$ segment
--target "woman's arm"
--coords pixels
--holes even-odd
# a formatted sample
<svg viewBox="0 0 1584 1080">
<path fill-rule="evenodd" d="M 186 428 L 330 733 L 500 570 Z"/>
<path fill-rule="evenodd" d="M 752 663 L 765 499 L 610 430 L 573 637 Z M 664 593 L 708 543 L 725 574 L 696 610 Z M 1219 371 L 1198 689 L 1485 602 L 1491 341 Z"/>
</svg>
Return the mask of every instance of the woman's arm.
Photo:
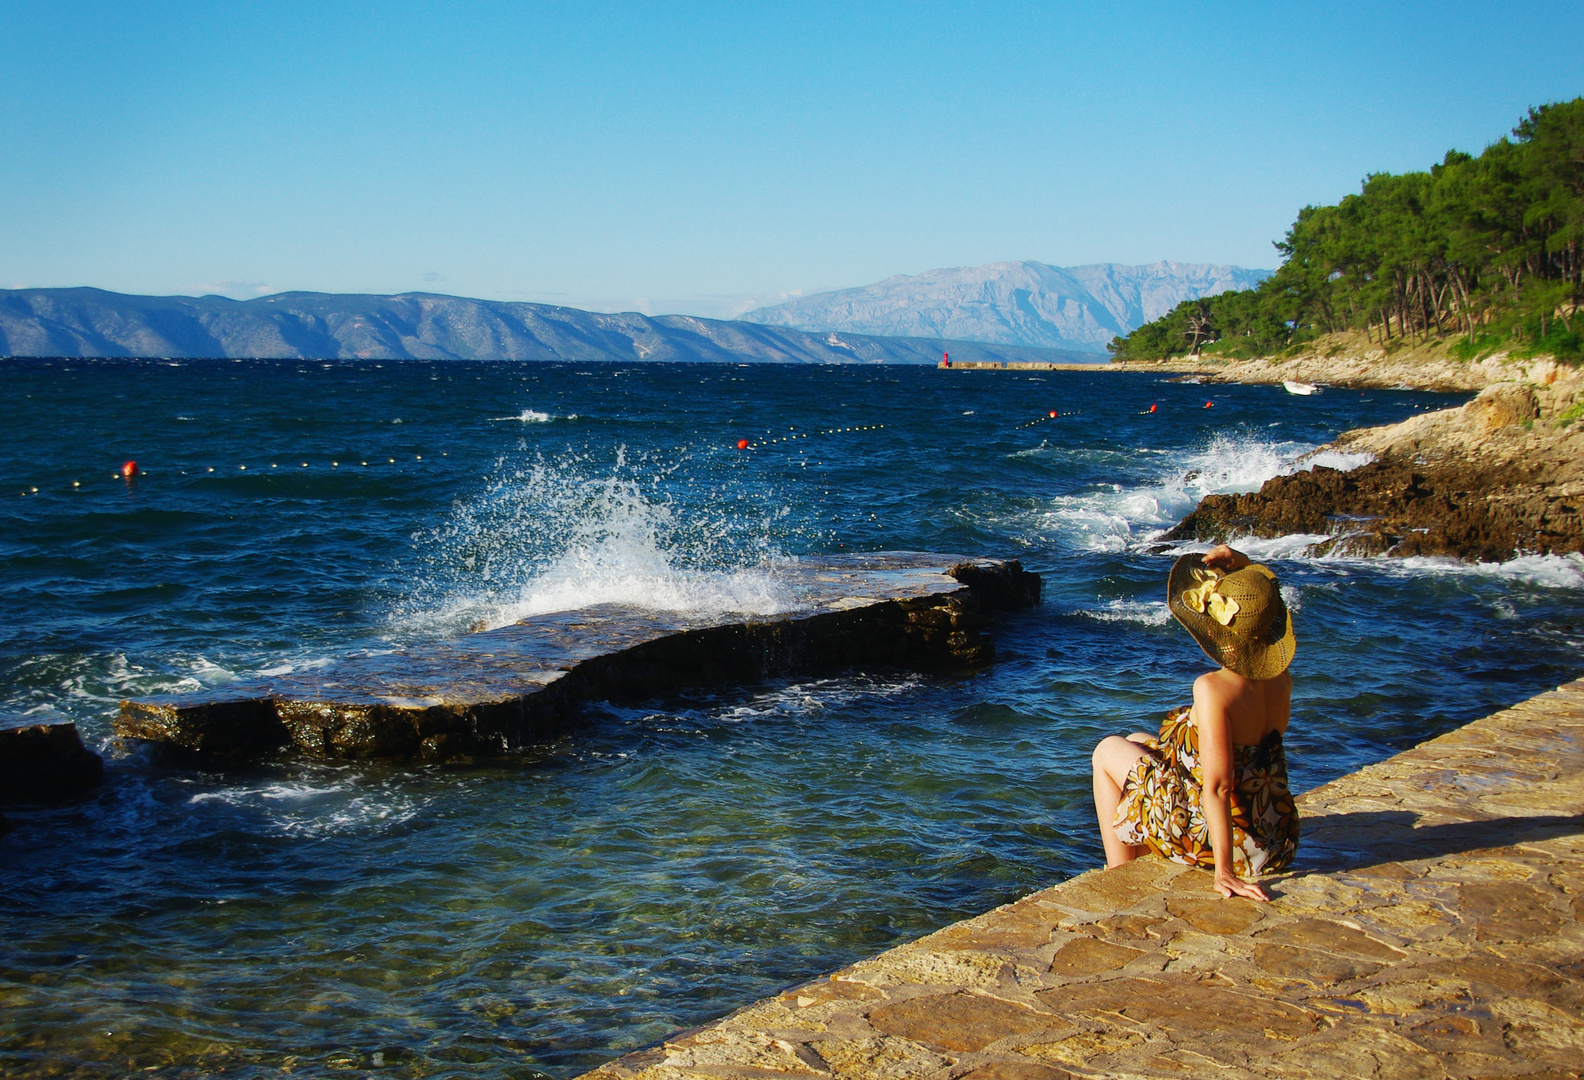
<svg viewBox="0 0 1584 1080">
<path fill-rule="evenodd" d="M 1215 887 L 1224 897 L 1241 896 L 1265 902 L 1270 898 L 1257 883 L 1241 881 L 1234 872 L 1231 795 L 1236 783 L 1233 765 L 1233 745 L 1224 704 L 1209 684 L 1209 675 L 1194 682 L 1194 713 L 1199 745 L 1199 761 L 1203 778 L 1202 809 L 1208 830 L 1215 863 Z"/>
<path fill-rule="evenodd" d="M 1231 573 L 1249 566 L 1251 561 L 1247 555 L 1225 544 L 1220 544 L 1204 555 L 1203 560 L 1206 566 L 1227 573 Z"/>
</svg>

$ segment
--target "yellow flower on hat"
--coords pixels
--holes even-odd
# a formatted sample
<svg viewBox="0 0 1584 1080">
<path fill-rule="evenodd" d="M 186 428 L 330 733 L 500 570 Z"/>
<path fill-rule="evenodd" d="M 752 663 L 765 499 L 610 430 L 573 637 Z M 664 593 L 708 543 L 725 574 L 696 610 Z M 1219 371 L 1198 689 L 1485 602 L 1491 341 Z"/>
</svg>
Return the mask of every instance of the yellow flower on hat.
<svg viewBox="0 0 1584 1080">
<path fill-rule="evenodd" d="M 1229 625 L 1241 609 L 1239 603 L 1234 599 L 1213 592 L 1208 596 L 1207 604 L 1209 615 L 1223 626 Z"/>
<path fill-rule="evenodd" d="M 1182 601 L 1185 606 L 1198 613 L 1207 613 L 1223 626 L 1229 625 L 1240 610 L 1240 606 L 1237 601 L 1218 592 L 1219 575 L 1195 567 L 1192 574 L 1197 584 L 1183 592 Z"/>
</svg>

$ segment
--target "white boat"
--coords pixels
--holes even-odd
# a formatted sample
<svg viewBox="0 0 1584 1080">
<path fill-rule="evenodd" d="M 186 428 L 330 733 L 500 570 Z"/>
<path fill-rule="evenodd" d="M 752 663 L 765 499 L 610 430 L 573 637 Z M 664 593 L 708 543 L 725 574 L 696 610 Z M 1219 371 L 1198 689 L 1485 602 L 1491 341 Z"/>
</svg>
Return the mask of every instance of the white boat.
<svg viewBox="0 0 1584 1080">
<path fill-rule="evenodd" d="M 1313 395 L 1319 389 L 1316 384 L 1290 380 L 1284 380 L 1283 385 L 1288 393 L 1303 396 Z"/>
</svg>

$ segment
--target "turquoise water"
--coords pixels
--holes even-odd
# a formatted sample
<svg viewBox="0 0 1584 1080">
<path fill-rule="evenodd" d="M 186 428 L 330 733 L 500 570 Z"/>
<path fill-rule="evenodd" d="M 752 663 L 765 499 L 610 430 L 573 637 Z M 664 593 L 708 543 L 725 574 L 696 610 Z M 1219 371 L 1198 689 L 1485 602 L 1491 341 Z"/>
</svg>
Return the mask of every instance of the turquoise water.
<svg viewBox="0 0 1584 1080">
<path fill-rule="evenodd" d="M 605 1059 L 1097 864 L 1087 756 L 1101 734 L 1133 729 L 1181 700 L 1206 662 L 1164 611 L 1166 555 L 1147 543 L 1211 491 L 1250 490 L 1341 430 L 1463 400 L 1404 391 L 1287 396 L 1280 388 L 1184 386 L 1141 375 L 693 365 L 6 361 L 0 413 L 0 725 L 72 719 L 108 758 L 107 785 L 81 806 L 9 812 L 16 829 L 0 841 L 0 1074 L 270 1077 L 352 1070 L 399 1077 L 572 1075 Z M 225 773 L 160 767 L 108 739 L 117 700 L 160 692 L 223 697 L 228 683 L 463 633 L 468 626 L 601 601 L 707 613 L 771 612 L 792 602 L 776 572 L 790 560 L 857 550 L 929 550 L 1018 557 L 1046 577 L 1045 604 L 997 626 L 998 664 L 968 677 L 869 672 L 592 709 L 581 730 L 529 760 L 472 767 L 275 762 Z M 1290 755 L 1304 789 L 1579 674 L 1584 561 L 1543 557 L 1478 568 L 1438 561 L 1304 559 L 1301 537 L 1248 545 L 1281 573 L 1300 634 Z M 130 484 L 111 475 L 128 458 L 146 471 Z"/>
</svg>

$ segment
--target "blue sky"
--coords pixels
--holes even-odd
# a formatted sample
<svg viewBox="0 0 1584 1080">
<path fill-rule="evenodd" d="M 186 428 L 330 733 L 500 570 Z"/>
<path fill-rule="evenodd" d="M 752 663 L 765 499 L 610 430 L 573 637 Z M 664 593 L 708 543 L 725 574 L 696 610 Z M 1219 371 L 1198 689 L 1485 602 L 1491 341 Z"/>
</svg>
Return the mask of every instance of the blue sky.
<svg viewBox="0 0 1584 1080">
<path fill-rule="evenodd" d="M 92 286 L 134 293 L 249 296 L 294 289 L 377 293 L 419 290 L 594 308 L 724 316 L 784 297 L 936 268 L 1027 258 L 1053 263 L 1187 261 L 1274 267 L 1273 248 L 1302 204 L 1335 202 L 1371 172 L 1425 168 L 1453 147 L 1475 152 L 1507 131 L 1529 105 L 1584 95 L 1584 3 L 1298 4 L 893 3 L 850 4 L 362 3 L 0 3 L 0 287 Z"/>
</svg>

